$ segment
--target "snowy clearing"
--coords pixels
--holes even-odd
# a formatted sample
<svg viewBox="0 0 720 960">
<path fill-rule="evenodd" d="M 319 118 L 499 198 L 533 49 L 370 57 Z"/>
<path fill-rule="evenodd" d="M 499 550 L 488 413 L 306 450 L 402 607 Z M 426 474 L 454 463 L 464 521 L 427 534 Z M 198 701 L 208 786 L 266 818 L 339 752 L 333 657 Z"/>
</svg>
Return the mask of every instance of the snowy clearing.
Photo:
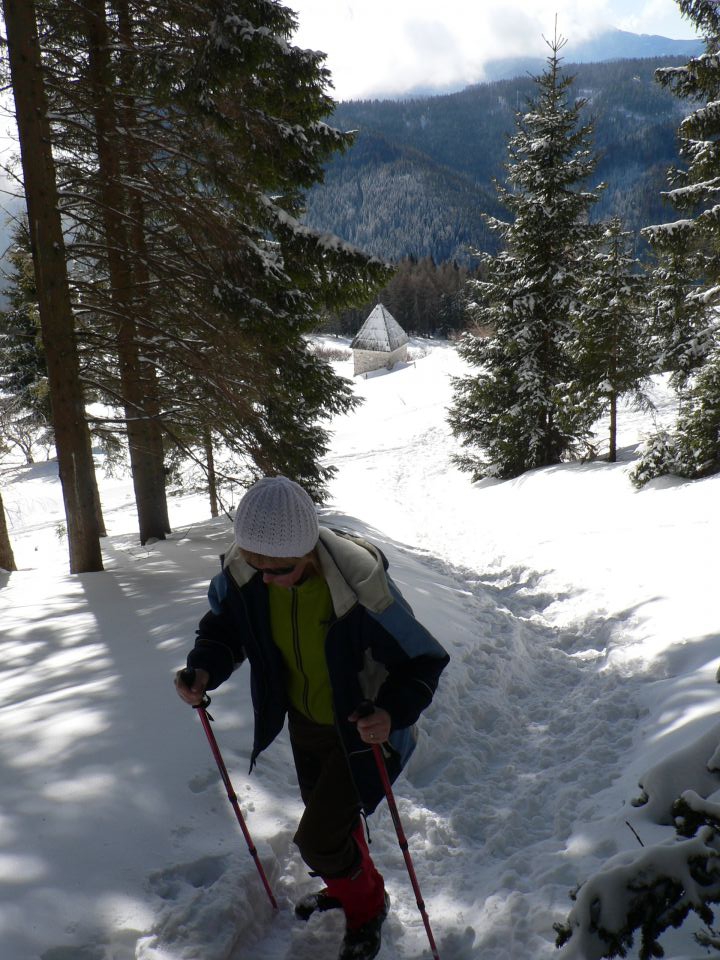
<svg viewBox="0 0 720 960">
<path fill-rule="evenodd" d="M 557 954 L 552 924 L 569 914 L 569 891 L 616 855 L 638 854 L 638 834 L 647 845 L 673 837 L 672 827 L 659 822 L 664 804 L 688 788 L 711 798 L 720 778 L 704 768 L 718 741 L 720 618 L 715 600 L 720 476 L 692 483 L 665 479 L 637 492 L 628 479 L 639 441 L 652 424 L 647 415 L 622 412 L 620 463 L 584 462 L 530 472 L 514 481 L 472 483 L 449 463 L 455 445 L 444 422 L 453 376 L 464 370 L 451 344 L 414 341 L 416 361 L 353 381 L 365 404 L 336 423 L 328 462 L 339 468 L 322 522 L 356 530 L 379 543 L 416 614 L 452 653 L 435 702 L 422 721 L 419 748 L 395 793 L 442 960 L 548 960 Z M 2 960 L 334 960 L 342 935 L 340 918 L 326 913 L 305 926 L 292 919 L 291 901 L 314 887 L 291 842 L 300 809 L 288 741 L 283 736 L 247 777 L 252 717 L 246 674 L 241 670 L 212 699 L 216 735 L 281 909 L 274 917 L 218 777 L 198 719 L 176 698 L 171 679 L 193 641 L 208 582 L 232 536 L 227 517 L 211 521 L 204 497 L 188 496 L 171 500 L 172 537 L 145 549 L 137 546 L 130 480 L 99 477 L 109 536 L 103 543 L 106 573 L 69 577 L 56 465 L 52 462 L 27 467 L 4 465 L 2 488 L 19 572 L 0 575 L 3 631 L 0 848 Z M 392 903 L 379 960 L 430 957 L 425 935 L 386 805 L 370 821 L 373 857 L 386 878 Z M 703 957 L 688 924 L 662 941 L 673 960 Z M 673 400 L 658 380 L 656 418 L 672 419 Z M 635 808 L 641 778 L 652 802 Z M 351 378 L 351 358 L 333 365 Z"/>
</svg>

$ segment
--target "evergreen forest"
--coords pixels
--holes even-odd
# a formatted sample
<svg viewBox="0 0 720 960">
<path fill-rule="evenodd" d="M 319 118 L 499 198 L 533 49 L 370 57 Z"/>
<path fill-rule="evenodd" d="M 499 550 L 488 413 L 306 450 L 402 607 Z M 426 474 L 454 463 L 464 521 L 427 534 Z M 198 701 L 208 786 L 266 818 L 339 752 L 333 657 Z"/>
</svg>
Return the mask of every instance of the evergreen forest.
<svg viewBox="0 0 720 960">
<path fill-rule="evenodd" d="M 292 11 L 269 0 L 211 0 L 201 26 L 192 0 L 172 0 L 160 8 L 127 0 L 2 0 L 6 42 L 0 69 L 14 100 L 20 155 L 11 173 L 22 184 L 27 216 L 18 218 L 9 259 L 9 308 L 0 316 L 1 447 L 22 448 L 22 433 L 32 426 L 54 440 L 65 507 L 71 573 L 101 570 L 102 511 L 94 469 L 93 444 L 126 449 L 133 481 L 141 544 L 169 534 L 167 491 L 177 464 L 197 466 L 217 514 L 221 480 L 229 471 L 242 486 L 260 475 L 283 473 L 301 482 L 321 501 L 330 475 L 320 463 L 329 438 L 323 424 L 335 413 L 355 406 L 350 386 L 307 349 L 306 338 L 323 311 L 344 308 L 368 297 L 390 274 L 384 263 L 300 223 L 304 197 L 333 153 L 347 148 L 353 139 L 324 122 L 333 107 L 324 56 L 291 45 L 297 22 Z M 0 530 L 0 564 L 13 566 L 5 529 Z"/>
<path fill-rule="evenodd" d="M 328 420 L 357 406 L 350 384 L 308 346 L 308 334 L 321 330 L 353 335 L 377 301 L 383 302 L 409 334 L 456 337 L 471 372 L 457 383 L 448 425 L 464 449 L 456 462 L 475 477 L 512 477 L 528 469 L 597 453 L 595 423 L 608 417 L 609 459 L 615 459 L 618 400 L 645 402 L 647 378 L 666 372 L 679 395 L 678 429 L 653 437 L 632 478 L 639 486 L 666 472 L 702 477 L 720 466 L 718 419 L 716 182 L 717 14 L 713 3 L 680 4 L 710 40 L 709 52 L 694 56 L 566 65 L 565 38 L 555 36 L 543 74 L 477 85 L 455 94 L 396 101 L 334 103 L 323 55 L 293 47 L 294 13 L 270 0 L 212 0 L 208 31 L 198 31 L 191 0 L 172 0 L 162 13 L 125 0 L 2 0 L 8 40 L 2 75 L 14 98 L 21 154 L 12 174 L 23 184 L 28 217 L 18 216 L 7 261 L 7 309 L 0 313 L 1 443 L 31 460 L 33 436 L 55 444 L 66 505 L 71 571 L 99 569 L 103 522 L 91 450 L 99 442 L 110 457 L 127 455 L 135 489 L 141 543 L 168 535 L 167 488 L 193 465 L 217 515 L 223 483 L 244 486 L 260 475 L 282 473 L 303 482 L 320 502 L 334 471 L 324 466 Z"/>
</svg>

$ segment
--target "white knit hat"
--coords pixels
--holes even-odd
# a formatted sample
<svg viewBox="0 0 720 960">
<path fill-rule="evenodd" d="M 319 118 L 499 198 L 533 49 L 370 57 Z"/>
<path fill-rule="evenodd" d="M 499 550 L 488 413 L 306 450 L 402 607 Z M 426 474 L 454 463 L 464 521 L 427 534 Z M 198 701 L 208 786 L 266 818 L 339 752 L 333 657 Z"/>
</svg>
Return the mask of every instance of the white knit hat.
<svg viewBox="0 0 720 960">
<path fill-rule="evenodd" d="M 236 542 L 243 549 L 259 555 L 274 558 L 301 557 L 312 551 L 318 541 L 319 531 L 316 509 L 308 493 L 294 481 L 282 476 L 263 478 L 248 489 L 237 508 L 234 524 Z"/>
</svg>

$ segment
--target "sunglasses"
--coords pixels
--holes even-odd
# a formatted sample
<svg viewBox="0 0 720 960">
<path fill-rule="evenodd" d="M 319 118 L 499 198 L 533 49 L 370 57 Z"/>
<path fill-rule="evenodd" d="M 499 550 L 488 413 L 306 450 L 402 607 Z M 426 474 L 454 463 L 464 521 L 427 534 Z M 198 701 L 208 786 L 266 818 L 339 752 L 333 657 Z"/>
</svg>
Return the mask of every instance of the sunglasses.
<svg viewBox="0 0 720 960">
<path fill-rule="evenodd" d="M 259 567 L 247 561 L 249 566 L 251 566 L 256 571 L 275 577 L 279 577 L 288 575 L 296 569 L 299 561 L 291 565 L 282 567 Z"/>
</svg>

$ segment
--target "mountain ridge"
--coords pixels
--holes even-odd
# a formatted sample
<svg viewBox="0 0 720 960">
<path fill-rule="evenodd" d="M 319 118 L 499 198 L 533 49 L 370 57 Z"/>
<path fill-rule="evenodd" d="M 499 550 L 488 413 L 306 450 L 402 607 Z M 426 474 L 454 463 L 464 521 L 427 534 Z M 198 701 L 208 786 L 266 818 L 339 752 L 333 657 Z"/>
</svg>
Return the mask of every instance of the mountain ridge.
<svg viewBox="0 0 720 960">
<path fill-rule="evenodd" d="M 516 116 L 534 92 L 534 80 L 528 75 L 470 86 L 456 93 L 396 101 L 384 100 L 348 101 L 338 104 L 329 122 L 344 129 L 357 131 L 355 146 L 326 165 L 324 182 L 313 187 L 307 195 L 307 222 L 392 261 L 430 256 L 437 262 L 452 260 L 469 262 L 472 249 L 493 250 L 497 240 L 488 230 L 481 214 L 502 215 L 492 181 L 503 180 L 507 138 L 514 131 Z M 659 57 L 573 65 L 565 70 L 575 76 L 574 95 L 588 101 L 580 122 L 594 121 L 598 171 L 590 186 L 603 181 L 609 184 L 596 207 L 596 217 L 620 216 L 630 230 L 674 218 L 674 211 L 660 196 L 667 187 L 667 171 L 678 162 L 676 134 L 687 106 L 653 80 L 656 68 L 686 63 L 686 58 Z"/>
<path fill-rule="evenodd" d="M 609 29 L 576 44 L 569 40 L 563 55 L 563 65 L 572 70 L 573 65 L 585 63 L 601 63 L 619 60 L 665 57 L 695 57 L 704 50 L 704 41 L 689 39 L 673 39 L 653 34 L 637 34 L 617 29 Z M 486 62 L 484 66 L 484 82 L 513 78 L 527 73 L 536 74 L 542 71 L 546 62 L 544 56 L 499 58 Z"/>
</svg>

